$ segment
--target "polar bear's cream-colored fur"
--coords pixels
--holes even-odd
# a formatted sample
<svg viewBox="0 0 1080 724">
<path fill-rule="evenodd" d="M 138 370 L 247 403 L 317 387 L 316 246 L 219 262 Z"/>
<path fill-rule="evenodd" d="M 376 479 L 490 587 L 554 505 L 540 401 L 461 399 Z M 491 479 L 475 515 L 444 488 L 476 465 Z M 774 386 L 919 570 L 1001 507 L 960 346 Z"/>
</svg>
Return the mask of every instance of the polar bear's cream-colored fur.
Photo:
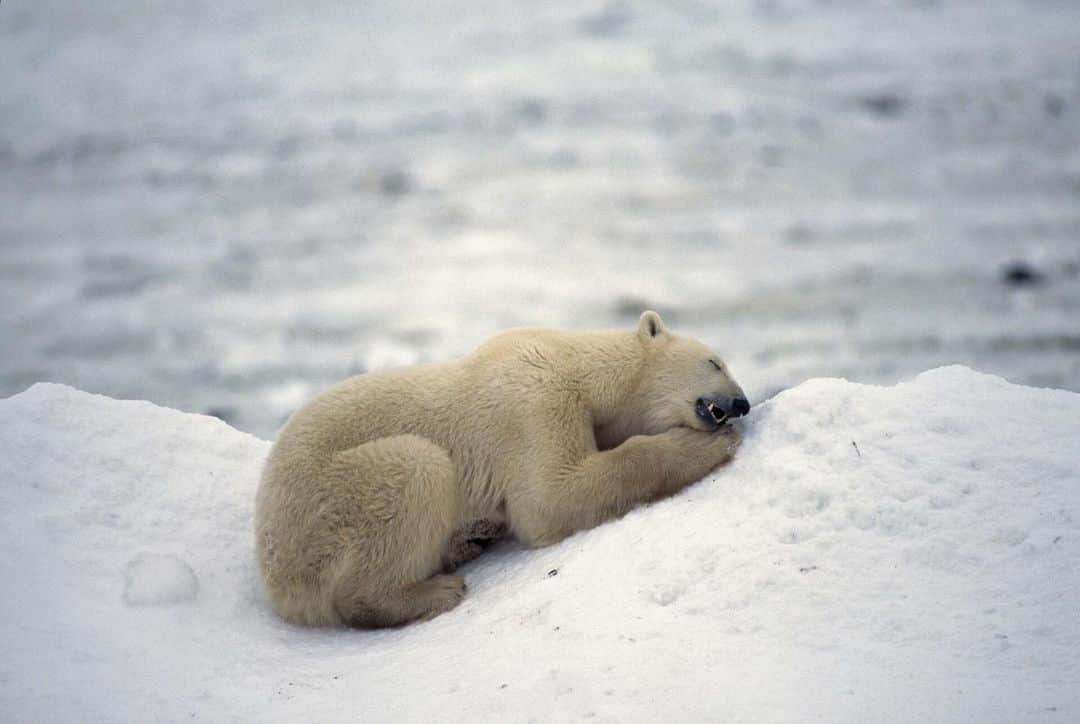
<svg viewBox="0 0 1080 724">
<path fill-rule="evenodd" d="M 290 622 L 313 625 L 391 626 L 437 615 L 455 606 L 464 594 L 464 578 L 442 572 L 458 561 L 450 549 L 502 527 L 529 546 L 544 546 L 618 515 L 641 503 L 674 493 L 732 457 L 740 437 L 722 418 L 746 413 L 749 404 L 718 355 L 696 341 L 672 334 L 654 312 L 644 313 L 636 330 L 581 332 L 523 329 L 500 333 L 462 360 L 350 377 L 296 412 L 282 431 L 266 463 L 256 500 L 256 546 L 259 565 L 273 609 Z"/>
</svg>

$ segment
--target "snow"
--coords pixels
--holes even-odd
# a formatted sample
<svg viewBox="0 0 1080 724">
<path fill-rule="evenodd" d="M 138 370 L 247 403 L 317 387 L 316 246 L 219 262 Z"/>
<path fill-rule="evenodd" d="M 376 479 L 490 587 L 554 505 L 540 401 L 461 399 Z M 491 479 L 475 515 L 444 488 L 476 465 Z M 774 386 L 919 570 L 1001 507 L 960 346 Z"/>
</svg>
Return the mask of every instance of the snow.
<svg viewBox="0 0 1080 724">
<path fill-rule="evenodd" d="M 757 406 L 742 424 L 747 439 L 733 463 L 678 495 L 540 551 L 504 543 L 465 568 L 470 593 L 459 608 L 428 623 L 382 632 L 301 629 L 277 620 L 268 609 L 253 565 L 251 521 L 255 485 L 269 444 L 211 418 L 41 383 L 0 403 L 0 574 L 6 594 L 0 598 L 0 710 L 16 721 L 481 721 L 970 722 L 1077 721 L 1080 713 L 1080 620 L 1075 613 L 1080 581 L 1080 394 L 1019 386 L 961 367 L 948 366 L 889 388 L 816 378 Z"/>
<path fill-rule="evenodd" d="M 123 599 L 125 603 L 132 606 L 151 605 L 171 605 L 193 600 L 197 594 L 198 580 L 194 572 L 186 562 L 174 555 L 161 555 L 142 553 L 133 558 L 126 567 Z"/>
</svg>

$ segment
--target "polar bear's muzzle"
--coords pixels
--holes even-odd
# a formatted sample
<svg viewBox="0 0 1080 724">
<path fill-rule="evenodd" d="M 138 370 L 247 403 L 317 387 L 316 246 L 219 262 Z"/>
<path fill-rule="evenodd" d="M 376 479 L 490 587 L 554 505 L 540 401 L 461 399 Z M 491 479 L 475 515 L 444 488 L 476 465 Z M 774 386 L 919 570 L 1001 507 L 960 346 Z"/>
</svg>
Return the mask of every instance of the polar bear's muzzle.
<svg viewBox="0 0 1080 724">
<path fill-rule="evenodd" d="M 713 397 L 700 397 L 695 404 L 695 411 L 698 417 L 710 428 L 717 428 L 729 419 L 746 415 L 750 409 L 750 404 L 745 397 L 732 398 L 721 395 Z"/>
</svg>

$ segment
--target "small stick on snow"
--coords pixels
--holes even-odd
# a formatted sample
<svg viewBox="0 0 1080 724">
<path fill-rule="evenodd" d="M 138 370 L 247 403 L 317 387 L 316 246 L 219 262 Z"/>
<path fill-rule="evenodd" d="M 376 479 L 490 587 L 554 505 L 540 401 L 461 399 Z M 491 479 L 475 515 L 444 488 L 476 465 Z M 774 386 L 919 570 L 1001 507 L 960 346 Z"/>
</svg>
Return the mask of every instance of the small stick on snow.
<svg viewBox="0 0 1080 724">
<path fill-rule="evenodd" d="M 853 439 L 852 444 L 855 450 L 859 457 L 861 457 L 861 453 L 855 441 Z"/>
</svg>

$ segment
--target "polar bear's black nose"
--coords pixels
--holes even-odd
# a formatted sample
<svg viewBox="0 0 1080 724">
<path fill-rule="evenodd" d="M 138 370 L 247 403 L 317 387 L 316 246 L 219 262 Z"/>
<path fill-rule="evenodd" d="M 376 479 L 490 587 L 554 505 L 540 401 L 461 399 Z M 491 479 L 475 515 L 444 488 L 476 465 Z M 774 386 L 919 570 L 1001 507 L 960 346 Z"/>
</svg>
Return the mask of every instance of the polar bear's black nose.
<svg viewBox="0 0 1080 724">
<path fill-rule="evenodd" d="M 746 398 L 738 398 L 733 400 L 732 405 L 732 416 L 742 416 L 747 414 L 750 409 L 750 404 Z"/>
</svg>

